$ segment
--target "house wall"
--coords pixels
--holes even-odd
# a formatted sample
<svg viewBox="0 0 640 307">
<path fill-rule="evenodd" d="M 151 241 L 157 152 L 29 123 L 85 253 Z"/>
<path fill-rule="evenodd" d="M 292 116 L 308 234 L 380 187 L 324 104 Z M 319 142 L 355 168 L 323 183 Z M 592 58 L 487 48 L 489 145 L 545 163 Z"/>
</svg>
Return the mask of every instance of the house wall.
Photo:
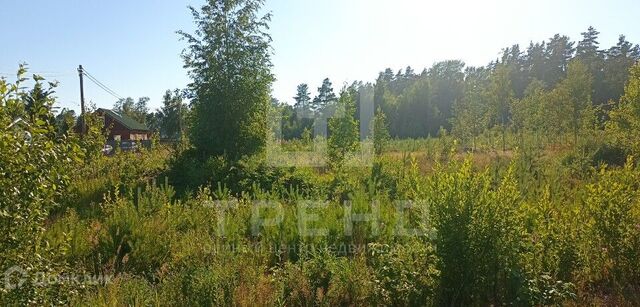
<svg viewBox="0 0 640 307">
<path fill-rule="evenodd" d="M 112 118 L 105 114 L 104 121 L 105 119 L 105 127 L 109 132 L 107 139 L 110 140 L 129 140 L 130 136 L 130 130 L 129 130 L 118 122 L 112 119 Z"/>
<path fill-rule="evenodd" d="M 150 138 L 149 132 L 145 131 L 130 130 L 112 118 L 105 114 L 104 118 L 105 120 L 105 129 L 110 129 L 107 139 L 111 141 L 115 140 L 126 141 L 130 140 L 134 141 L 138 141 L 147 140 Z"/>
</svg>

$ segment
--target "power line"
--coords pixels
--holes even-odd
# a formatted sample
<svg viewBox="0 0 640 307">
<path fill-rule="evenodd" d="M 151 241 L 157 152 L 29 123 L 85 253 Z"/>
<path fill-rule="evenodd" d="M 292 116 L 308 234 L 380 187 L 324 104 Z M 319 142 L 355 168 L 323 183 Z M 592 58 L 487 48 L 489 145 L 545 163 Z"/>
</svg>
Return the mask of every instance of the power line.
<svg viewBox="0 0 640 307">
<path fill-rule="evenodd" d="M 90 81 L 91 81 L 106 92 L 111 95 L 117 99 L 122 99 L 122 97 L 101 83 L 97 80 L 87 75 L 84 76 L 87 76 Z"/>
<path fill-rule="evenodd" d="M 113 96 L 118 99 L 123 99 L 122 97 L 105 85 L 96 79 L 96 78 L 89 74 L 85 72 L 84 73 L 83 75 L 87 76 L 89 80 L 90 80 L 99 87 L 109 94 Z"/>
<path fill-rule="evenodd" d="M 73 74 L 73 73 L 62 71 L 64 72 L 34 72 L 28 71 L 26 75 L 37 75 L 45 77 L 55 77 L 68 76 Z M 0 71 L 0 75 L 5 76 L 9 76 L 13 77 L 17 76 L 17 72 L 8 72 Z"/>
<path fill-rule="evenodd" d="M 109 94 L 120 100 L 123 99 L 122 97 L 101 82 L 99 81 L 83 68 L 82 72 L 84 74 L 83 75 L 87 76 L 89 80 L 90 80 L 99 87 Z"/>
<path fill-rule="evenodd" d="M 90 73 L 83 69 L 82 71 L 84 75 L 91 79 L 95 83 L 105 89 L 112 94 L 114 94 L 117 96 L 118 96 L 115 91 L 111 90 L 108 86 L 105 85 L 92 75 Z"/>
</svg>

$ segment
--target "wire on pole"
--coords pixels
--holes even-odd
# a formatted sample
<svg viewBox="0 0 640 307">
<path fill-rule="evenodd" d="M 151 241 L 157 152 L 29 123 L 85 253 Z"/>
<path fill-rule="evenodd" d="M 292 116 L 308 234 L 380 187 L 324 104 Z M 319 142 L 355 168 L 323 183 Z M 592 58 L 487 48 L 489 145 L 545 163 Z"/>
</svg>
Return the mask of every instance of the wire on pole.
<svg viewBox="0 0 640 307">
<path fill-rule="evenodd" d="M 95 84 L 109 94 L 120 100 L 123 99 L 122 96 L 118 95 L 115 91 L 111 90 L 108 86 L 105 85 L 96 78 L 86 71 L 86 68 L 82 70 L 83 75 L 84 75 Z"/>
</svg>

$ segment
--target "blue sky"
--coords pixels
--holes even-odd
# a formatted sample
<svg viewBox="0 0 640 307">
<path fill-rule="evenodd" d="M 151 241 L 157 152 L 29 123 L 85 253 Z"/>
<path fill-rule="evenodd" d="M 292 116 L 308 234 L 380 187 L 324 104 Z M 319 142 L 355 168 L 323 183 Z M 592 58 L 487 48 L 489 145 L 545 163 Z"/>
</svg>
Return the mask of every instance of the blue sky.
<svg viewBox="0 0 640 307">
<path fill-rule="evenodd" d="M 576 41 L 590 24 L 601 32 L 600 46 L 607 48 L 616 43 L 619 34 L 625 34 L 630 42 L 640 43 L 640 0 L 597 1 L 593 0 L 540 0 L 536 1 L 478 0 L 421 1 L 415 0 L 315 0 L 267 0 L 265 8 L 273 13 L 271 28 L 274 52 L 273 61 L 277 81 L 273 86 L 273 95 L 282 101 L 292 101 L 297 83 L 308 83 L 312 89 L 317 88 L 324 77 L 330 77 L 337 91 L 343 83 L 356 80 L 373 81 L 381 70 L 389 66 L 396 70 L 410 65 L 417 71 L 444 59 L 460 59 L 471 65 L 483 65 L 498 57 L 502 48 L 518 43 L 524 48 L 532 41 L 541 41 L 557 33 L 566 34 Z M 11 77 L 20 62 L 28 63 L 32 72 L 60 81 L 58 90 L 59 106 L 79 109 L 77 64 L 83 64 L 86 70 L 121 96 L 134 98 L 145 96 L 151 97 L 150 108 L 158 108 L 165 89 L 184 88 L 189 81 L 179 55 L 185 45 L 174 31 L 194 29 L 187 4 L 200 5 L 204 1 L 156 0 L 115 0 L 109 1 L 87 0 L 0 0 L 0 76 Z M 116 99 L 86 80 L 85 96 L 99 107 L 110 107 Z"/>
</svg>

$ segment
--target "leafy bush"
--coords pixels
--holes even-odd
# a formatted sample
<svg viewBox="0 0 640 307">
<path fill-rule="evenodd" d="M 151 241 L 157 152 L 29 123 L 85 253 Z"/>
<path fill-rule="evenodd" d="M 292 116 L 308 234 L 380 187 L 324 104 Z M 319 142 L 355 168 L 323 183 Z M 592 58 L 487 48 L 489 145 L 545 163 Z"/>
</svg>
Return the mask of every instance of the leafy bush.
<svg viewBox="0 0 640 307">
<path fill-rule="evenodd" d="M 373 271 L 374 277 L 374 298 L 373 303 L 397 306 L 405 305 L 416 306 L 425 306 L 435 304 L 434 298 L 436 294 L 439 272 L 436 267 L 438 260 L 432 246 L 419 241 L 411 241 L 403 245 L 393 245 L 374 243 L 370 245 L 366 260 Z"/>
<path fill-rule="evenodd" d="M 484 304 L 514 303 L 518 301 L 518 294 L 526 279 L 520 263 L 520 255 L 523 251 L 523 235 L 521 209 L 522 203 L 515 180 L 510 170 L 496 188 L 492 187 L 491 178 L 486 174 L 474 174 L 471 169 L 471 164 L 467 162 L 458 169 L 451 172 L 444 171 L 429 181 L 429 190 L 424 192 L 434 216 L 433 222 L 437 231 L 436 252 L 441 260 L 439 269 L 441 273 L 440 288 L 440 300 L 442 304 L 464 305 L 480 302 Z"/>
<path fill-rule="evenodd" d="M 585 236 L 590 239 L 585 241 L 584 261 L 586 265 L 583 272 L 588 281 L 600 287 L 610 289 L 628 297 L 633 302 L 640 302 L 638 295 L 640 272 L 636 263 L 640 257 L 640 198 L 639 189 L 640 177 L 633 167 L 633 161 L 630 159 L 624 168 L 619 170 L 607 171 L 603 168 L 599 171 L 595 183 L 587 184 L 584 204 Z"/>
<path fill-rule="evenodd" d="M 54 120 L 51 110 L 54 102 L 53 95 L 56 83 L 49 83 L 48 89 L 42 84 L 43 78 L 36 76 L 32 77 L 35 84 L 32 90 L 25 91 L 22 84 L 25 80 L 26 67 L 21 66 L 18 72 L 18 81 L 13 84 L 7 83 L 5 79 L 0 79 L 0 228 L 4 236 L 0 243 L 0 268 L 4 270 L 14 267 L 24 271 L 26 275 L 33 276 L 39 272 L 55 274 L 68 269 L 64 263 L 52 261 L 60 258 L 59 253 L 65 253 L 66 247 L 59 251 L 51 250 L 44 239 L 45 222 L 50 210 L 58 206 L 68 184 L 73 164 L 81 161 L 82 152 L 75 139 L 65 136 L 56 139 Z M 46 287 L 38 287 L 33 284 L 33 278 L 27 278 L 23 286 L 17 288 L 7 287 L 8 283 L 3 283 L 0 287 L 0 304 L 34 304 L 63 303 L 66 296 L 74 292 L 73 288 L 57 285 Z"/>
</svg>

